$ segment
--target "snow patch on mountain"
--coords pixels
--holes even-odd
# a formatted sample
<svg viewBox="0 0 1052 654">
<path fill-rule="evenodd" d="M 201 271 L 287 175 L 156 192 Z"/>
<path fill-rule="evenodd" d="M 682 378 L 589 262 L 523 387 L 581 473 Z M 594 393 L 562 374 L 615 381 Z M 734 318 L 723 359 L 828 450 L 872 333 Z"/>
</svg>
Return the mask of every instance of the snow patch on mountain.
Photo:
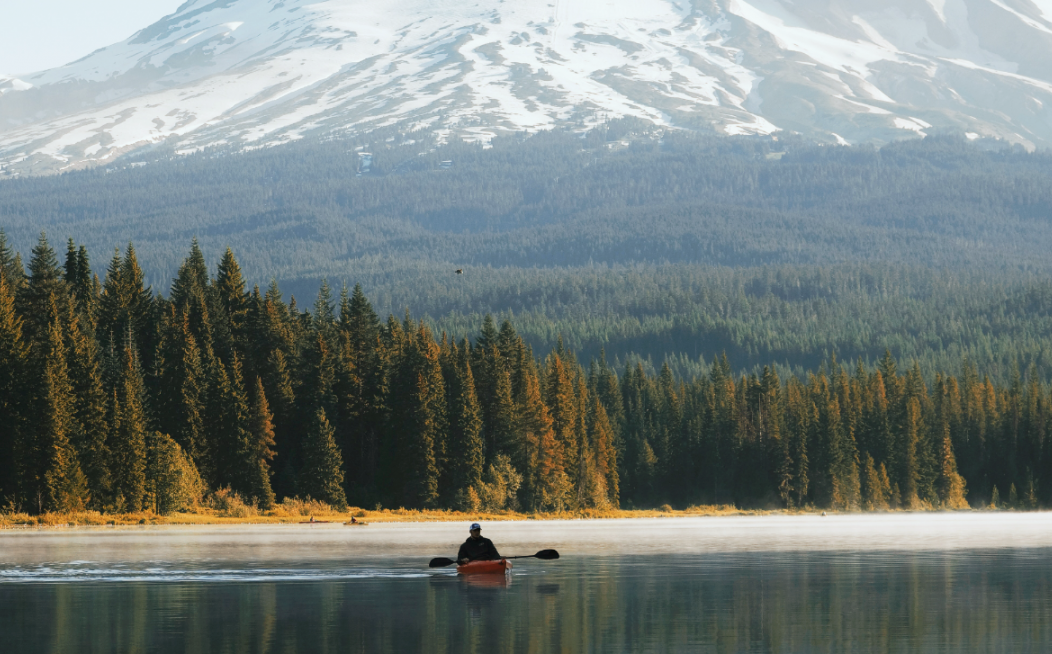
<svg viewBox="0 0 1052 654">
<path fill-rule="evenodd" d="M 0 77 L 0 164 L 7 173 L 53 171 L 108 161 L 129 150 L 165 142 L 184 152 L 217 144 L 256 147 L 317 135 L 390 126 L 432 130 L 448 136 L 484 140 L 502 132 L 545 129 L 560 125 L 583 128 L 612 117 L 635 116 L 663 126 L 738 134 L 766 134 L 788 129 L 835 143 L 880 142 L 947 128 L 1034 146 L 1052 143 L 1052 27 L 1052 0 L 585 0 L 385 0 L 188 0 L 177 11 L 129 38 L 67 65 L 16 79 Z"/>
</svg>

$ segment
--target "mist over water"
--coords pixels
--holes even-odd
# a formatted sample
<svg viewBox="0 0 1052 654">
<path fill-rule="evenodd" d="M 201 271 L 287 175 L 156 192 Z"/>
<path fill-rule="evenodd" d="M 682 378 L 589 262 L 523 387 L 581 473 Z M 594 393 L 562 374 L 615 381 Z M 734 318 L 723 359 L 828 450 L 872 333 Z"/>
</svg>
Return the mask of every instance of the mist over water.
<svg viewBox="0 0 1052 654">
<path fill-rule="evenodd" d="M 560 561 L 517 560 L 511 577 L 462 578 L 451 569 L 428 569 L 431 556 L 452 556 L 465 536 L 467 524 L 326 525 L 148 528 L 0 532 L 0 633 L 4 634 L 4 651 L 301 652 L 505 651 L 932 652 L 1042 651 L 1052 638 L 1052 513 L 986 513 L 853 516 L 790 516 L 548 522 L 485 523 L 482 527 L 504 555 L 529 554 L 551 546 L 563 553 Z"/>
</svg>

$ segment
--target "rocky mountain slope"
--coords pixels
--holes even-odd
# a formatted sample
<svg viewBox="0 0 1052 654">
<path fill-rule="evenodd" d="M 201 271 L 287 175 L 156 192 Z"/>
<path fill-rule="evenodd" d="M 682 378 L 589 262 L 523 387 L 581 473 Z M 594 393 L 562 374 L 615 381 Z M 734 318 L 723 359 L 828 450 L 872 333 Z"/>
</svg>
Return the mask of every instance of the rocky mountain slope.
<svg viewBox="0 0 1052 654">
<path fill-rule="evenodd" d="M 883 142 L 944 129 L 1041 148 L 1052 143 L 1052 0 L 384 0 L 189 0 L 178 11 L 130 38 L 60 68 L 14 78 L 0 75 L 0 176 L 57 171 L 109 161 L 130 150 L 160 144 L 187 151 L 212 145 L 255 147 L 316 135 L 391 126 L 404 130 L 425 129 L 456 137 L 482 140 L 503 131 L 539 130 L 561 125 L 583 127 L 614 117 L 635 116 L 663 126 L 738 134 L 767 134 L 786 129 L 830 142 Z"/>
</svg>

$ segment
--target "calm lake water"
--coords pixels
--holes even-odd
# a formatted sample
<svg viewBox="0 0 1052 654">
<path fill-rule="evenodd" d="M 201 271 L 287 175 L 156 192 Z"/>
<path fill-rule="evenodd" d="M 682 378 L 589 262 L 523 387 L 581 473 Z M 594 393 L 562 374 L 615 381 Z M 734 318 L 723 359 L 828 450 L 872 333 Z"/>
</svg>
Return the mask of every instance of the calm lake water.
<svg viewBox="0 0 1052 654">
<path fill-rule="evenodd" d="M 568 522 L 486 523 L 483 530 L 506 556 L 554 547 L 564 555 L 559 561 L 521 560 L 510 578 L 458 578 L 453 571 L 427 569 L 431 556 L 452 556 L 466 534 L 467 524 L 319 525 L 0 531 L 0 649 L 4 652 L 619 652 L 1045 652 L 1052 649 L 1052 514 L 997 514 L 795 517 L 791 516 Z"/>
</svg>

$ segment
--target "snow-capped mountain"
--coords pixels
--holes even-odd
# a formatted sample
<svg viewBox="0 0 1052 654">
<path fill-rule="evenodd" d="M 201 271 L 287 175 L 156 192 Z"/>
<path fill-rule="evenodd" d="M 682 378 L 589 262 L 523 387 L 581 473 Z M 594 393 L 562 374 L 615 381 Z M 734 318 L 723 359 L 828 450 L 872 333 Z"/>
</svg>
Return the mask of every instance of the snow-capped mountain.
<svg viewBox="0 0 1052 654">
<path fill-rule="evenodd" d="M 0 164 L 8 172 L 57 170 L 105 161 L 140 146 L 165 142 L 183 151 L 214 144 L 255 146 L 343 130 L 363 131 L 382 126 L 431 129 L 450 136 L 485 138 L 501 131 L 584 125 L 619 116 L 638 116 L 660 125 L 743 134 L 791 130 L 835 142 L 881 142 L 943 128 L 1035 146 L 1052 145 L 1052 0 L 382 0 L 189 0 L 176 12 L 121 43 L 97 51 L 69 65 L 15 79 L 0 75 Z"/>
</svg>

